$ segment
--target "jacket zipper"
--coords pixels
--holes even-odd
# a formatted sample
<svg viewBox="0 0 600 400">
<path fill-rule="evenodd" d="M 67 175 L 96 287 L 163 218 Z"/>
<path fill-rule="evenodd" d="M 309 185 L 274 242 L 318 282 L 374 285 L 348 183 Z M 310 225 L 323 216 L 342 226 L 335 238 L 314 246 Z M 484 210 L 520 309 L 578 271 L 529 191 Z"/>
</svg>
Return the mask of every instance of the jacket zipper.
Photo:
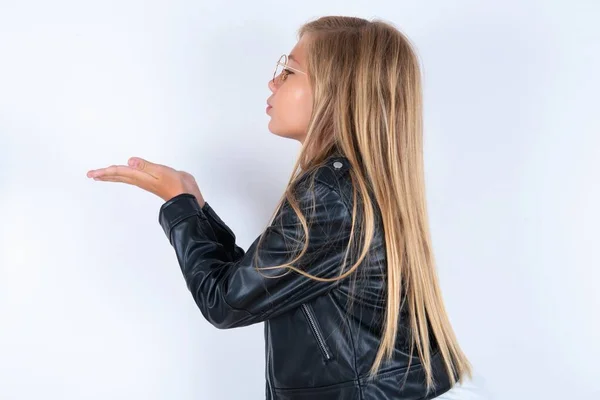
<svg viewBox="0 0 600 400">
<path fill-rule="evenodd" d="M 318 324 L 312 310 L 308 304 L 302 304 L 302 308 L 305 315 L 313 333 L 317 341 L 317 343 L 326 361 L 332 360 L 332 355 L 327 346 L 324 338 L 322 333 L 319 328 Z"/>
<path fill-rule="evenodd" d="M 269 390 L 270 398 L 271 400 L 275 400 L 275 395 L 273 391 L 273 385 L 270 368 L 269 367 L 269 361 L 271 357 L 271 346 L 269 346 L 268 349 L 266 362 L 267 378 L 267 385 Z M 266 326 L 268 330 L 268 335 L 267 340 L 271 341 L 270 340 L 270 326 L 268 321 L 265 321 Z"/>
</svg>

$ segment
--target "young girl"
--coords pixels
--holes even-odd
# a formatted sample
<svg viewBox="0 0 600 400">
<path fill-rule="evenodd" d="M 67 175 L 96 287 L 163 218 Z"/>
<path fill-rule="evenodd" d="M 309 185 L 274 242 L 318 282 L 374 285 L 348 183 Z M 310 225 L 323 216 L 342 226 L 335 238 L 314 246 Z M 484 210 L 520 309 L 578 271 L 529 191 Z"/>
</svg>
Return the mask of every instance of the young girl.
<svg viewBox="0 0 600 400">
<path fill-rule="evenodd" d="M 87 173 L 97 180 L 129 183 L 151 192 L 166 200 L 159 212 L 159 222 L 174 249 L 188 288 L 204 317 L 217 328 L 225 329 L 265 322 L 266 358 L 266 398 L 287 400 L 312 399 L 455 399 L 464 380 L 472 375 L 470 364 L 458 343 L 445 310 L 435 268 L 426 207 L 423 164 L 421 79 L 418 60 L 408 39 L 390 24 L 349 17 L 322 17 L 299 28 L 299 40 L 289 56 L 281 56 L 269 88 L 272 94 L 268 99 L 269 130 L 277 135 L 298 140 L 302 145 L 290 182 L 267 228 L 246 251 L 236 245 L 235 235 L 205 200 L 191 174 L 133 157 L 127 166 L 113 166 Z"/>
</svg>

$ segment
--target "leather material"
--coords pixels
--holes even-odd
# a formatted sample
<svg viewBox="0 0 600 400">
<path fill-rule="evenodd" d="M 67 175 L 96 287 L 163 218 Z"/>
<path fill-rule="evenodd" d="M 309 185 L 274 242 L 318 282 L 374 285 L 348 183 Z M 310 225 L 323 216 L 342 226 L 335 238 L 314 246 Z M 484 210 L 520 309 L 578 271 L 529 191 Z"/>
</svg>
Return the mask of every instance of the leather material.
<svg viewBox="0 0 600 400">
<path fill-rule="evenodd" d="M 290 205 L 286 202 L 267 229 L 260 249 L 256 238 L 247 251 L 236 245 L 235 235 L 207 202 L 202 208 L 192 194 L 181 194 L 164 203 L 159 211 L 159 222 L 174 249 L 189 291 L 206 320 L 217 328 L 227 329 L 265 322 L 265 398 L 283 400 L 320 399 L 432 399 L 450 389 L 450 383 L 438 351 L 433 347 L 433 367 L 436 389 L 427 394 L 424 383 L 425 377 L 418 358 L 408 354 L 409 333 L 406 310 L 402 310 L 398 338 L 391 363 L 384 363 L 376 379 L 369 382 L 367 376 L 379 346 L 384 313 L 386 257 L 381 220 L 377 220 L 375 237 L 368 256 L 357 271 L 355 285 L 353 275 L 338 282 L 322 282 L 309 279 L 294 271 L 279 269 L 257 271 L 256 267 L 265 267 L 283 264 L 303 241 L 301 224 Z M 300 182 L 296 190 L 301 207 L 305 212 L 309 229 L 309 246 L 307 252 L 292 265 L 318 277 L 333 278 L 339 275 L 352 227 L 352 190 L 348 159 L 335 153 L 317 170 L 313 186 L 307 179 Z M 346 302 L 352 294 L 354 303 L 349 309 Z M 353 264 L 354 258 L 347 258 L 346 269 Z"/>
</svg>

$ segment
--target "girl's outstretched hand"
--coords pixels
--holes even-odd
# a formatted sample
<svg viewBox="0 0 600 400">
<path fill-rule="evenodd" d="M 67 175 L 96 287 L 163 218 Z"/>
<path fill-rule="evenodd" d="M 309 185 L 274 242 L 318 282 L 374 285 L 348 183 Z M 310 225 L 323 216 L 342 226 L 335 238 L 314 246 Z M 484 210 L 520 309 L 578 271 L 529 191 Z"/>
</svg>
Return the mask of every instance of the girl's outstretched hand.
<svg viewBox="0 0 600 400">
<path fill-rule="evenodd" d="M 167 166 L 153 163 L 137 157 L 133 157 L 128 160 L 128 165 L 114 165 L 100 169 L 88 171 L 87 177 L 95 180 L 111 182 L 119 182 L 133 185 L 156 195 L 166 201 L 182 193 L 189 193 L 195 196 L 200 206 L 204 206 L 205 201 L 198 187 L 194 177 L 190 174 L 183 171 L 179 171 Z"/>
</svg>

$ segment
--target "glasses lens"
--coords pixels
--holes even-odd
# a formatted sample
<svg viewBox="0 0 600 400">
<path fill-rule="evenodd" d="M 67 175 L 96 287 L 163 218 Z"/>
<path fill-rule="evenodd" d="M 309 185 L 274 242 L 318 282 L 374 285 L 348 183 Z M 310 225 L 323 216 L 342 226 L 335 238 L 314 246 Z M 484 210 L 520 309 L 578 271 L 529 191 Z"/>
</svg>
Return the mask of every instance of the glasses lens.
<svg viewBox="0 0 600 400">
<path fill-rule="evenodd" d="M 283 70 L 287 60 L 286 59 L 285 55 L 281 56 L 275 70 L 273 78 L 273 81 L 277 81 L 278 76 L 279 77 Z"/>
</svg>

